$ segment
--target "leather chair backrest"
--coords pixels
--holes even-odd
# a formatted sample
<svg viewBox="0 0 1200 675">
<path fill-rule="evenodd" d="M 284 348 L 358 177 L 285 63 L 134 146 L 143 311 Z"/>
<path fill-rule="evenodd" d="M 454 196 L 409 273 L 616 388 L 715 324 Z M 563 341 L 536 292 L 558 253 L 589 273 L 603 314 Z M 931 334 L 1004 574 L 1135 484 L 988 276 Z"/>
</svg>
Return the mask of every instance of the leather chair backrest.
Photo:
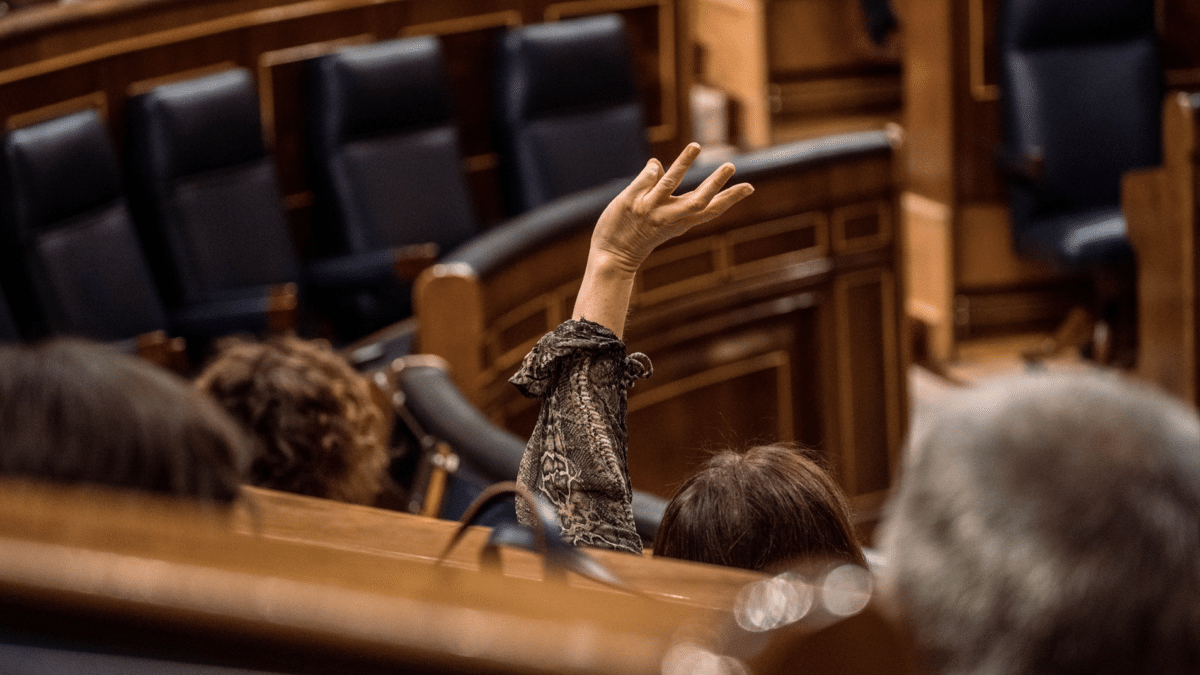
<svg viewBox="0 0 1200 675">
<path fill-rule="evenodd" d="M 615 178 L 630 177 L 642 169 L 650 156 L 642 101 L 622 17 L 613 14 L 526 26 L 509 30 L 498 40 L 494 76 L 494 101 L 497 138 L 501 156 L 501 179 L 509 211 L 518 214 L 567 194 L 595 186 Z"/>
<path fill-rule="evenodd" d="M 459 136 L 440 45 L 435 37 L 421 36 L 347 48 L 313 60 L 307 73 L 306 106 L 310 172 L 320 217 L 317 227 L 321 247 L 331 253 L 352 253 L 426 242 L 437 243 L 445 252 L 477 233 L 478 224 L 464 174 Z"/>
<path fill-rule="evenodd" d="M 267 286 L 297 281 L 299 266 L 289 230 L 276 165 L 264 146 L 256 86 L 248 70 L 238 68 L 199 78 L 162 85 L 128 100 L 127 148 L 135 213 L 151 251 L 152 262 L 170 290 L 170 303 L 186 304 L 260 293 Z"/>
<path fill-rule="evenodd" d="M 15 295 L 27 295 L 35 301 L 30 322 L 34 333 L 72 334 L 100 340 L 119 340 L 166 327 L 166 316 L 130 216 L 122 187 L 118 162 L 106 125 L 93 108 L 9 132 L 4 141 L 5 239 L 12 248 L 8 257 L 14 268 L 6 281 Z"/>
<path fill-rule="evenodd" d="M 1027 219 L 1120 205 L 1120 174 L 1132 168 L 1156 164 L 1160 162 L 1162 88 L 1153 2 L 1149 0 L 1005 0 L 1000 6 L 997 25 L 1001 75 L 1000 86 L 1005 155 L 1032 169 L 1029 179 L 1012 184 L 1014 227 Z"/>
</svg>

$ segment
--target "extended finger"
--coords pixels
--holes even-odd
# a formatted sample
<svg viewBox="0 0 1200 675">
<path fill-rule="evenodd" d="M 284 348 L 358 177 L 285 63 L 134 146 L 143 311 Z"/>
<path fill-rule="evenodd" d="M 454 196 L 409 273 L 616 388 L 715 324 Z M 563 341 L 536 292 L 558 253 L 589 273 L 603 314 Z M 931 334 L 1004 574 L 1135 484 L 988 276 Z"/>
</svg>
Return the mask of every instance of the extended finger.
<svg viewBox="0 0 1200 675">
<path fill-rule="evenodd" d="M 661 163 L 655 158 L 651 158 L 642 170 L 622 192 L 621 196 L 636 196 L 644 193 L 653 188 L 657 183 L 663 174 L 663 169 Z"/>
<path fill-rule="evenodd" d="M 688 170 L 700 153 L 700 145 L 694 142 L 685 148 L 651 190 L 647 196 L 656 203 L 662 203 L 669 199 L 682 181 Z"/>
<path fill-rule="evenodd" d="M 711 199 L 700 214 L 698 222 L 705 222 L 719 216 L 731 207 L 754 192 L 753 186 L 748 183 L 739 183 L 720 192 Z"/>
</svg>

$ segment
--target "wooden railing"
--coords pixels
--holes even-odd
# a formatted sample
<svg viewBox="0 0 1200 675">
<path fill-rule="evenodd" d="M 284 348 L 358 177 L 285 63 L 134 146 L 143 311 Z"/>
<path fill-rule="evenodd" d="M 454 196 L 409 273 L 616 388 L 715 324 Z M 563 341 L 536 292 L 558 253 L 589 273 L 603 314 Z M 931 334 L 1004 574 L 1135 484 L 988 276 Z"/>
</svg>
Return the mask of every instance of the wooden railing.
<svg viewBox="0 0 1200 675">
<path fill-rule="evenodd" d="M 738 180 L 752 181 L 757 192 L 729 213 L 660 248 L 646 262 L 637 278 L 626 340 L 629 349 L 650 354 L 656 375 L 632 388 L 629 401 L 629 468 L 634 487 L 664 497 L 713 447 L 792 440 L 818 448 L 862 512 L 872 513 L 891 484 L 907 417 L 904 346 L 892 150 L 884 132 L 864 132 L 798 143 L 736 158 Z M 446 256 L 418 280 L 415 296 L 419 349 L 445 358 L 462 393 L 501 426 L 527 438 L 537 413 L 537 402 L 522 398 L 506 381 L 535 341 L 569 316 L 583 271 L 592 224 L 621 184 L 614 184 L 561 200 L 483 235 Z"/>
</svg>

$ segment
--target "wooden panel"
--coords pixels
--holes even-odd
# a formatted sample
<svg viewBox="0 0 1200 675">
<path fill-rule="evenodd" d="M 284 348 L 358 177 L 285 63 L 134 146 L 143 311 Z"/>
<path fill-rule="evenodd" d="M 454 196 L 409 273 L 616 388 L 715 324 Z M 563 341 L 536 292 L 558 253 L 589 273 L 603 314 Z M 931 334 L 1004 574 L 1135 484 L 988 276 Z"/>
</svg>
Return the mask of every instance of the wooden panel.
<svg viewBox="0 0 1200 675">
<path fill-rule="evenodd" d="M 1200 97 L 1180 93 L 1168 98 L 1164 106 L 1164 162 L 1162 167 L 1132 172 L 1126 175 L 1122 188 L 1123 205 L 1130 239 L 1138 258 L 1138 375 L 1153 382 L 1194 405 L 1200 402 L 1200 112 Z"/>
</svg>

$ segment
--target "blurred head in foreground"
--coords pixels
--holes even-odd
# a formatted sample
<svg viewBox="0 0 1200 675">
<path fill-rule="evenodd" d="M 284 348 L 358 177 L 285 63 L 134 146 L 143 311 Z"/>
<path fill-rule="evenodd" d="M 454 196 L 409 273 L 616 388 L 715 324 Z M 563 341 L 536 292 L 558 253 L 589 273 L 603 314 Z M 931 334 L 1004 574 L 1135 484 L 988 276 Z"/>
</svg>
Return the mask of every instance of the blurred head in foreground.
<svg viewBox="0 0 1200 675">
<path fill-rule="evenodd" d="M 699 470 L 684 481 L 669 502 L 655 538 L 654 554 L 660 556 L 761 571 L 773 571 L 801 557 L 836 559 L 866 565 L 851 524 L 848 503 L 844 493 L 823 468 L 801 448 L 787 445 L 756 446 L 743 453 L 724 450 L 710 457 Z"/>
<path fill-rule="evenodd" d="M 0 474 L 68 483 L 89 483 L 226 502 L 235 500 L 250 451 L 250 442 L 232 418 L 182 378 L 151 363 L 99 344 L 73 339 L 55 339 L 34 346 L 0 345 Z"/>
<path fill-rule="evenodd" d="M 197 387 L 209 393 L 254 435 L 259 449 L 249 471 L 249 480 L 253 485 L 355 503 L 371 503 L 381 490 L 388 457 L 388 429 L 382 410 L 372 394 L 371 383 L 323 342 L 290 337 L 275 337 L 261 343 L 237 339 L 223 342 L 217 355 L 196 380 Z"/>
<path fill-rule="evenodd" d="M 917 648 L 930 673 L 1118 675 L 1136 672 L 1175 675 L 1200 672 L 1200 423 L 1195 412 L 1163 395 L 1109 375 L 1023 377 L 968 392 L 910 444 L 905 468 L 884 520 L 882 546 L 887 562 L 882 585 L 914 633 Z"/>
</svg>

